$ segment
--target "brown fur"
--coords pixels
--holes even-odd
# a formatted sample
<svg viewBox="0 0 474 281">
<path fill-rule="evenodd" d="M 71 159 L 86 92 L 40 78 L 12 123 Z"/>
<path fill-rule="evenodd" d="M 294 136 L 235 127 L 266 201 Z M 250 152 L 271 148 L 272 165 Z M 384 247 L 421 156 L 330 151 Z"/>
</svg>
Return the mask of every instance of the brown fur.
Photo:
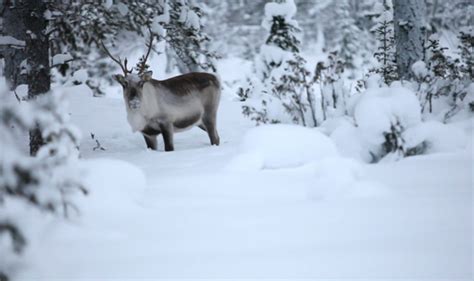
<svg viewBox="0 0 474 281">
<path fill-rule="evenodd" d="M 211 74 L 202 72 L 195 72 L 181 75 L 164 80 L 152 80 L 152 83 L 157 86 L 161 85 L 169 89 L 176 94 L 181 95 L 185 95 L 189 93 L 194 90 L 202 90 L 208 87 L 212 84 L 218 88 L 220 88 L 219 82 L 215 76 Z"/>
</svg>

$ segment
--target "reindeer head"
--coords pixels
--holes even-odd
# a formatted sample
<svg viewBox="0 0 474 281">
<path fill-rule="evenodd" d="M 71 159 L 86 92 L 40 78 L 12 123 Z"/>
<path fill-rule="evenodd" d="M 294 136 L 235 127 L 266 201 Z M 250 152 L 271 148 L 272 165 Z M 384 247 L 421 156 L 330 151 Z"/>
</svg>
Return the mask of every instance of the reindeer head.
<svg viewBox="0 0 474 281">
<path fill-rule="evenodd" d="M 128 105 L 130 109 L 135 110 L 139 109 L 140 107 L 143 94 L 143 86 L 145 82 L 152 80 L 152 71 L 147 71 L 140 75 L 135 74 L 131 74 L 126 76 L 119 74 L 113 75 L 114 79 L 122 85 L 123 89 L 123 93 L 126 104 Z"/>
<path fill-rule="evenodd" d="M 100 45 L 108 56 L 115 62 L 119 65 L 123 72 L 123 75 L 119 74 L 113 75 L 113 78 L 121 84 L 123 88 L 123 93 L 125 101 L 129 108 L 133 110 L 137 110 L 140 106 L 142 98 L 142 91 L 144 83 L 152 80 L 152 71 L 147 71 L 148 66 L 146 63 L 149 56 L 151 52 L 154 36 L 150 28 L 149 30 L 150 34 L 150 38 L 147 44 L 147 50 L 146 54 L 141 57 L 136 67 L 138 74 L 132 74 L 133 69 L 128 69 L 127 65 L 128 61 L 125 57 L 123 64 L 120 57 L 114 57 L 105 46 L 101 40 Z"/>
</svg>

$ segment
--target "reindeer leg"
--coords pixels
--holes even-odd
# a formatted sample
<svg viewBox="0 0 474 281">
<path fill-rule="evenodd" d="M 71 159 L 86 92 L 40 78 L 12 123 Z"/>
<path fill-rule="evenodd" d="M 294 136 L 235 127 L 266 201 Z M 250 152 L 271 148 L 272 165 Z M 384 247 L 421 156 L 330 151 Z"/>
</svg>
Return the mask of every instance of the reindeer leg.
<svg viewBox="0 0 474 281">
<path fill-rule="evenodd" d="M 147 147 L 148 148 L 153 150 L 157 150 L 157 135 L 149 135 L 142 133 L 144 134 L 142 134 L 145 140 Z"/>
<path fill-rule="evenodd" d="M 202 124 L 198 125 L 199 128 L 206 132 L 207 132 L 207 131 L 206 127 Z"/>
<path fill-rule="evenodd" d="M 215 121 L 215 117 L 213 118 L 208 116 L 204 116 L 203 120 L 203 124 L 208 134 L 210 139 L 211 145 L 217 145 L 217 147 L 220 143 L 220 139 L 216 129 Z"/>
<path fill-rule="evenodd" d="M 165 151 L 172 151 L 174 150 L 173 139 L 173 127 L 171 123 L 160 123 L 159 126 L 162 133 L 165 146 Z"/>
</svg>

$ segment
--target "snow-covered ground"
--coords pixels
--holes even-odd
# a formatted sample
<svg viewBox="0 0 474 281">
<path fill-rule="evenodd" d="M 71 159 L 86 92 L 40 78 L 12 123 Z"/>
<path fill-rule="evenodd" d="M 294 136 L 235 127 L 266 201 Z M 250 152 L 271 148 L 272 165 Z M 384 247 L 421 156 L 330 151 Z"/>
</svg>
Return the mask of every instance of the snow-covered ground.
<svg viewBox="0 0 474 281">
<path fill-rule="evenodd" d="M 472 139 L 466 151 L 411 157 L 397 162 L 370 165 L 342 157 L 330 139 L 315 129 L 267 127 L 257 129 L 241 115 L 240 104 L 234 100 L 230 90 L 223 95 L 218 116 L 218 128 L 222 145 L 211 147 L 206 134 L 197 128 L 175 135 L 175 152 L 164 152 L 161 138 L 158 152 L 147 150 L 141 135 L 132 133 L 126 121 L 125 108 L 119 94 L 94 99 L 85 86 L 76 86 L 65 90 L 70 99 L 72 122 L 78 125 L 84 135 L 81 148 L 84 179 L 91 194 L 77 200 L 82 215 L 67 222 L 54 220 L 41 232 L 28 250 L 28 266 L 20 275 L 20 280 L 136 280 L 164 278 L 280 278 L 363 279 L 470 280 L 473 276 L 473 174 Z M 232 88 L 231 82 L 240 78 L 235 76 L 222 77 L 227 90 Z M 98 144 L 90 137 L 91 132 L 105 150 L 92 149 Z M 311 150 L 311 155 L 305 155 L 305 149 Z M 109 92 L 120 91 L 116 87 Z"/>
</svg>

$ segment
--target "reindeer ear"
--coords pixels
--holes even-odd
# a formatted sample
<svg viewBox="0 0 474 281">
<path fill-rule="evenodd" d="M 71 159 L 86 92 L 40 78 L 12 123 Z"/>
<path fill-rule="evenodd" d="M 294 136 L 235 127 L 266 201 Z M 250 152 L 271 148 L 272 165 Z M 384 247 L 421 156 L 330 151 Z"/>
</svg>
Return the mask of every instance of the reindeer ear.
<svg viewBox="0 0 474 281">
<path fill-rule="evenodd" d="M 152 80 L 152 76 L 153 72 L 151 71 L 147 71 L 143 73 L 141 77 L 143 81 L 147 82 L 151 80 Z"/>
<path fill-rule="evenodd" d="M 127 83 L 124 76 L 120 74 L 115 74 L 117 75 L 113 75 L 113 78 L 123 86 L 126 86 Z"/>
</svg>

